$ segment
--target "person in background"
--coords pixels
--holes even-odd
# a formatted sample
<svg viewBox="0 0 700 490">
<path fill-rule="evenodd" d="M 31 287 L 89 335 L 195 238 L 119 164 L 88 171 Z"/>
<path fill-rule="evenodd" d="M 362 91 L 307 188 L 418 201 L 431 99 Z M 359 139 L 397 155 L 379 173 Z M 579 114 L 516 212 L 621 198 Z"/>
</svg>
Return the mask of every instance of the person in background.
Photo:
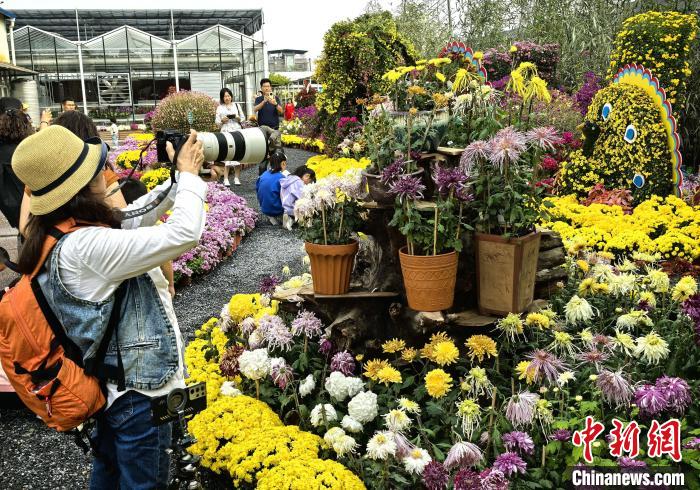
<svg viewBox="0 0 700 490">
<path fill-rule="evenodd" d="M 294 104 L 293 104 L 291 99 L 288 99 L 284 110 L 284 116 L 285 120 L 289 121 L 293 119 L 294 113 Z"/>
<path fill-rule="evenodd" d="M 19 228 L 24 186 L 14 172 L 11 166 L 12 157 L 19 143 L 35 132 L 27 116 L 21 109 L 22 105 L 20 100 L 3 96 L 0 100 L 0 210 L 13 228 Z"/>
<path fill-rule="evenodd" d="M 233 96 L 232 92 L 229 88 L 223 87 L 220 92 L 220 104 L 216 110 L 215 121 L 221 132 L 230 132 L 241 128 L 240 117 L 237 106 L 233 101 Z M 240 162 L 230 161 L 224 161 L 224 186 L 230 186 L 229 177 L 229 171 L 232 166 L 234 169 L 234 185 L 241 185 L 240 180 L 241 165 Z"/>
<path fill-rule="evenodd" d="M 119 140 L 119 129 L 115 118 L 110 118 L 111 125 L 110 126 L 110 131 L 113 149 L 117 149 L 119 145 L 118 146 Z"/>
<path fill-rule="evenodd" d="M 258 179 L 256 183 L 256 189 L 258 201 L 263 214 L 267 216 L 271 224 L 276 226 L 280 224 L 284 210 L 282 204 L 280 195 L 281 189 L 281 181 L 284 177 L 283 172 L 286 168 L 287 163 L 285 154 L 281 151 L 275 151 L 270 158 L 270 169 L 265 171 Z"/>
<path fill-rule="evenodd" d="M 260 83 L 262 94 L 255 99 L 254 105 L 254 109 L 257 113 L 257 118 L 259 126 L 267 126 L 275 130 L 279 130 L 279 116 L 284 114 L 283 108 L 278 97 L 272 94 L 272 87 L 270 79 L 264 77 Z"/>
<path fill-rule="evenodd" d="M 53 121 L 52 125 L 58 125 L 66 128 L 86 142 L 99 142 L 99 133 L 92 119 L 83 113 L 78 111 L 68 111 L 62 113 Z M 103 171 L 105 182 L 107 201 L 112 207 L 122 209 L 127 205 L 119 188 L 118 175 L 107 165 Z M 29 213 L 31 191 L 25 185 L 20 215 L 19 226 L 20 233 L 24 234 L 24 230 L 26 226 Z M 44 121 L 44 115 L 42 115 L 42 124 Z"/>
<path fill-rule="evenodd" d="M 316 182 L 316 176 L 314 171 L 303 164 L 295 170 L 294 174 L 289 175 L 282 179 L 280 183 L 281 188 L 280 193 L 281 200 L 284 211 L 282 219 L 282 226 L 291 231 L 294 220 L 294 205 L 297 199 L 301 197 L 304 185 Z"/>
<path fill-rule="evenodd" d="M 119 180 L 121 191 L 127 204 L 131 204 L 135 201 L 148 193 L 148 190 L 145 184 L 139 180 L 135 179 L 129 179 L 125 178 Z M 160 266 L 162 272 L 169 284 L 168 290 L 173 300 L 176 293 L 174 279 L 174 273 L 172 261 L 167 261 Z"/>
<path fill-rule="evenodd" d="M 62 112 L 75 111 L 77 108 L 76 102 L 73 98 L 67 97 L 68 98 L 64 98 L 61 102 L 61 106 Z"/>
<path fill-rule="evenodd" d="M 22 103 L 21 111 L 26 115 L 31 125 L 33 122 L 30 114 L 29 113 L 30 106 L 26 103 Z"/>
</svg>

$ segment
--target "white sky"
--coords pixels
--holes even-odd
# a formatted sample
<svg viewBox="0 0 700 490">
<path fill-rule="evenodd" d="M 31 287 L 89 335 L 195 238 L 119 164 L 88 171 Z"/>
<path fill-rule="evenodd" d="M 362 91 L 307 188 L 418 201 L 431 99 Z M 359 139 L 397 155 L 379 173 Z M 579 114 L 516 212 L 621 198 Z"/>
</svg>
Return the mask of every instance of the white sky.
<svg viewBox="0 0 700 490">
<path fill-rule="evenodd" d="M 190 2 L 178 0 L 119 0 L 114 1 L 78 0 L 5 0 L 0 7 L 11 11 L 15 9 L 66 9 L 77 8 L 82 9 L 99 8 L 108 9 L 112 8 L 127 10 L 143 8 L 145 2 L 151 9 L 226 9 L 262 8 L 265 20 L 264 33 L 268 49 L 280 49 L 284 48 L 308 50 L 312 58 L 318 57 L 322 49 L 323 35 L 330 26 L 337 21 L 354 17 L 363 13 L 367 0 L 252 0 L 201 0 Z M 390 8 L 393 0 L 383 0 L 382 4 Z M 255 36 L 260 40 L 260 32 Z"/>
</svg>

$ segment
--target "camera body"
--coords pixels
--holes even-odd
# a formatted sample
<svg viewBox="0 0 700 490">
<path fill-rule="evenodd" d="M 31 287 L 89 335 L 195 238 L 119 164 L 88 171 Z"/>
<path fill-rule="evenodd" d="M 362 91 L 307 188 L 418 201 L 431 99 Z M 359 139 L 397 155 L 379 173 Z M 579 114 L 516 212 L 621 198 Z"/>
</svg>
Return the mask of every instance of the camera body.
<svg viewBox="0 0 700 490">
<path fill-rule="evenodd" d="M 154 425 L 161 425 L 173 421 L 178 420 L 180 415 L 187 417 L 195 414 L 205 409 L 207 404 L 206 395 L 206 383 L 202 382 L 183 388 L 176 388 L 168 394 L 152 399 L 151 404 L 152 416 Z"/>
<path fill-rule="evenodd" d="M 228 132 L 220 132 L 216 133 L 206 132 L 198 133 L 197 138 L 203 144 L 203 148 L 205 161 L 234 161 L 242 163 L 258 164 L 265 160 L 268 154 L 268 140 L 266 134 L 258 128 L 246 128 Z M 189 136 L 169 128 L 156 132 L 156 141 L 157 157 L 159 162 L 169 162 L 165 146 L 168 141 L 172 143 L 174 148 L 178 148 Z"/>
</svg>

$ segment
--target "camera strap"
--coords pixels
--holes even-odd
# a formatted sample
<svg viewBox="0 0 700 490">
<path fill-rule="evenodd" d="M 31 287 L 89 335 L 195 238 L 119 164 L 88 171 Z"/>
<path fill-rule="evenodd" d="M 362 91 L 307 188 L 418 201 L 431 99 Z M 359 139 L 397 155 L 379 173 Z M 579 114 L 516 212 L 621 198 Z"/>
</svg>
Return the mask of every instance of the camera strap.
<svg viewBox="0 0 700 490">
<path fill-rule="evenodd" d="M 156 196 L 157 197 L 143 207 L 131 210 L 121 211 L 121 221 L 145 215 L 158 207 L 167 197 L 176 181 L 175 173 L 177 166 L 177 160 L 181 148 L 186 141 L 184 138 L 175 149 L 175 154 L 170 169 L 170 185 Z M 119 191 L 125 184 L 127 180 L 131 179 L 136 170 L 143 168 L 143 155 L 157 139 L 154 138 L 144 146 L 140 153 L 138 161 L 124 181 L 105 197 L 109 197 Z"/>
</svg>

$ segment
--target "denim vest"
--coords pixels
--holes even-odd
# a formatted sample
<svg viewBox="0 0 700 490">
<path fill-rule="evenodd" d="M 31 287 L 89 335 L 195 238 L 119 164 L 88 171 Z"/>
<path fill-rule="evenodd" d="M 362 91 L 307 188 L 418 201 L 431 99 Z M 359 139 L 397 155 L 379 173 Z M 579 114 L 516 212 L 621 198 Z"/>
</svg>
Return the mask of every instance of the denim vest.
<svg viewBox="0 0 700 490">
<path fill-rule="evenodd" d="M 168 319 L 155 286 L 147 272 L 125 282 L 126 289 L 116 333 L 123 363 L 126 387 L 144 390 L 150 390 L 162 387 L 178 369 L 178 352 L 174 328 Z M 68 291 L 60 279 L 58 268 L 58 255 L 67 235 L 58 242 L 46 263 L 46 271 L 37 276 L 40 286 L 50 306 L 65 329 L 68 336 L 82 352 L 84 361 L 93 358 L 105 333 L 114 304 L 114 295 L 104 301 L 94 302 L 77 298 Z M 107 366 L 117 366 L 116 344 L 114 336 L 110 341 L 104 361 Z M 116 385 L 116 380 L 108 380 Z"/>
</svg>

